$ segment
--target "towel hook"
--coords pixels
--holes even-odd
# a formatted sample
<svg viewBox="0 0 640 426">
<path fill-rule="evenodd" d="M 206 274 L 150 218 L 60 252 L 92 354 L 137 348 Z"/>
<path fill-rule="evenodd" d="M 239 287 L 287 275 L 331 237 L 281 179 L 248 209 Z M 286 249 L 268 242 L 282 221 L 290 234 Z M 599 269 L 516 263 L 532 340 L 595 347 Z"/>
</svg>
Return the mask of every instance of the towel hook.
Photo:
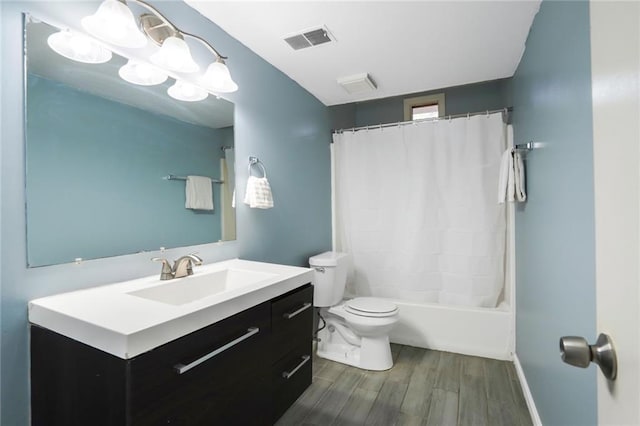
<svg viewBox="0 0 640 426">
<path fill-rule="evenodd" d="M 257 165 L 262 169 L 263 177 L 264 178 L 266 178 L 266 170 L 262 162 L 256 157 L 251 156 L 249 157 L 248 172 L 249 176 L 251 176 L 252 167 L 253 165 Z"/>
</svg>

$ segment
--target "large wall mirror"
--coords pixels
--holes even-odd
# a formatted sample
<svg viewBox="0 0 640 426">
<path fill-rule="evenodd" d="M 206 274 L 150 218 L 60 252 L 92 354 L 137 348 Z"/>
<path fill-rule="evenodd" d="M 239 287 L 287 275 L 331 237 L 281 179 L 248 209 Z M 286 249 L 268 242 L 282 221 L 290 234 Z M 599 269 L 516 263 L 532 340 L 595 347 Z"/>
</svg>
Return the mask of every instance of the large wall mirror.
<svg viewBox="0 0 640 426">
<path fill-rule="evenodd" d="M 235 216 L 232 201 L 234 186 L 234 156 L 233 103 L 211 96 L 200 102 L 182 102 L 167 96 L 167 89 L 173 82 L 171 78 L 160 86 L 137 86 L 120 79 L 117 71 L 128 60 L 115 54 L 106 64 L 85 64 L 66 59 L 49 48 L 47 38 L 59 29 L 26 15 L 25 19 L 26 61 L 26 204 L 28 267 L 72 262 L 77 259 L 92 259 L 168 248 L 235 240 Z M 185 207 L 185 180 L 167 180 L 168 175 L 182 176 L 197 175 L 223 181 L 212 185 L 214 210 L 194 210 Z"/>
</svg>

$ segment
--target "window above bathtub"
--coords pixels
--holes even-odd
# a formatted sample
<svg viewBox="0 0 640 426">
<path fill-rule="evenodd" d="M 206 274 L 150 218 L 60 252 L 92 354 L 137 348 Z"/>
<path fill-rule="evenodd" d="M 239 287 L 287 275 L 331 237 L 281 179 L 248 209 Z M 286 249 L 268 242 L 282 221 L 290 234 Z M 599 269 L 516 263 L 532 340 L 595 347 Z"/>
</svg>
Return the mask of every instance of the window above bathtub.
<svg viewBox="0 0 640 426">
<path fill-rule="evenodd" d="M 404 120 L 407 121 L 441 117 L 445 116 L 445 94 L 443 93 L 434 94 L 404 99 Z"/>
</svg>

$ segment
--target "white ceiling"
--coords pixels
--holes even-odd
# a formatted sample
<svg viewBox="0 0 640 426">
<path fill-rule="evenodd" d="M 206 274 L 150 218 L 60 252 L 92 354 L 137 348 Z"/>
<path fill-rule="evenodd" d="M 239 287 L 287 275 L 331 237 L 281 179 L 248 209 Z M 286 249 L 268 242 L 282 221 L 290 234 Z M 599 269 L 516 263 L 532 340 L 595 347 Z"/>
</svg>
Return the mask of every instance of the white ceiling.
<svg viewBox="0 0 640 426">
<path fill-rule="evenodd" d="M 481 1 L 226 1 L 184 0 L 190 5 L 260 56 L 287 75 L 327 105 L 333 105 L 387 97 L 509 77 L 513 75 L 521 58 L 532 21 L 540 6 L 540 0 Z M 337 41 L 295 51 L 283 39 L 288 36 L 322 25 L 326 26 Z M 368 72 L 377 85 L 376 91 L 351 95 L 336 83 L 337 78 Z"/>
</svg>

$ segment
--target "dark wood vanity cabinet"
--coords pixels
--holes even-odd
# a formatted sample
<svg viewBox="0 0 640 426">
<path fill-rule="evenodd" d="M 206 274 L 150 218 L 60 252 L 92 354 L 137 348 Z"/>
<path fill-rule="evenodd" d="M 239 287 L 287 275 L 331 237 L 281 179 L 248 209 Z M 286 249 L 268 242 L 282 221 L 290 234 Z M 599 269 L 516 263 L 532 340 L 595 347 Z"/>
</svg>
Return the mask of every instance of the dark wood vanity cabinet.
<svg viewBox="0 0 640 426">
<path fill-rule="evenodd" d="M 33 426 L 91 426 L 222 425 L 272 425 L 311 383 L 312 301 L 312 286 L 305 285 L 273 300 L 263 303 L 131 359 L 122 359 L 36 325 L 31 325 L 31 398 Z"/>
<path fill-rule="evenodd" d="M 302 392 L 311 384 L 312 370 L 312 336 L 313 320 L 313 288 L 310 285 L 284 295 L 272 301 L 272 350 L 271 354 L 272 366 L 273 411 L 272 415 L 274 421 L 281 417 L 284 412 L 289 408 Z"/>
</svg>

